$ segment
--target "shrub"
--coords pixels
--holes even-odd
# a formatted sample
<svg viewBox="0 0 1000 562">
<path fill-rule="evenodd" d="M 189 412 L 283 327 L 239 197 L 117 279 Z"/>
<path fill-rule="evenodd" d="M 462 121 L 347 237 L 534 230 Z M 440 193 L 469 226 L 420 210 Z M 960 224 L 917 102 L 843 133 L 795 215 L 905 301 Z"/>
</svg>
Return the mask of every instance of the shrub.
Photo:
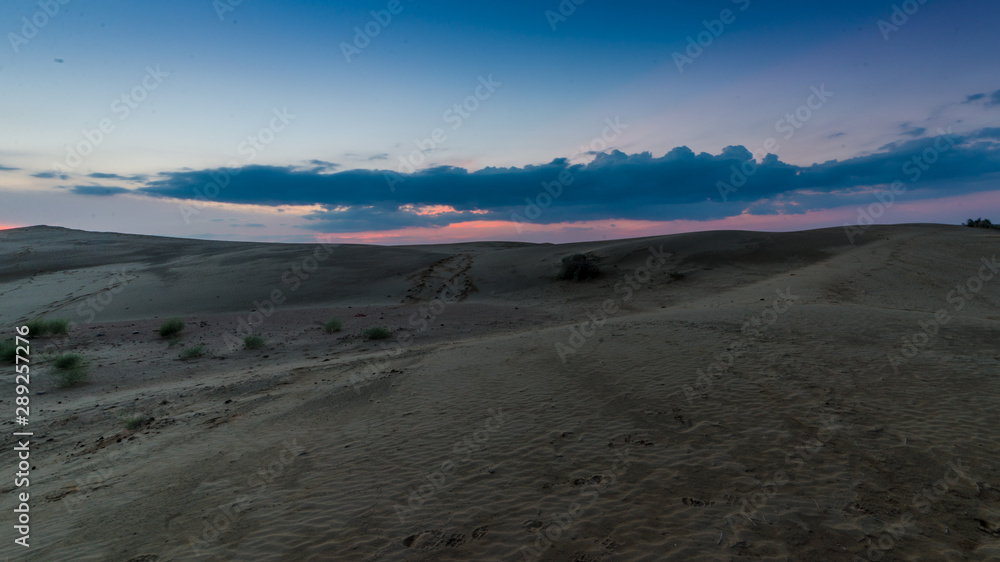
<svg viewBox="0 0 1000 562">
<path fill-rule="evenodd" d="M 17 352 L 16 350 L 17 346 L 15 340 L 7 340 L 0 343 L 0 360 L 11 363 L 15 363 Z"/>
<path fill-rule="evenodd" d="M 53 374 L 57 387 L 63 388 L 75 386 L 84 383 L 88 380 L 89 373 L 81 355 L 73 353 L 67 353 L 55 356 L 51 361 L 56 370 Z"/>
<path fill-rule="evenodd" d="M 342 328 L 342 322 L 337 319 L 332 319 L 324 324 L 323 329 L 328 333 L 339 332 Z"/>
<path fill-rule="evenodd" d="M 131 415 L 126 416 L 124 415 L 119 418 L 126 428 L 130 430 L 134 430 L 140 428 L 150 419 L 145 415 L 136 413 Z"/>
<path fill-rule="evenodd" d="M 180 319 L 174 318 L 164 321 L 159 328 L 159 335 L 162 337 L 167 338 L 178 335 L 184 328 L 186 324 Z"/>
<path fill-rule="evenodd" d="M 44 337 L 50 335 L 64 335 L 68 333 L 69 327 L 69 321 L 65 319 L 60 319 L 48 320 L 41 318 L 37 318 L 26 323 L 29 332 L 28 337 Z"/>
<path fill-rule="evenodd" d="M 54 375 L 57 387 L 62 388 L 66 388 L 78 385 L 87 382 L 89 375 L 87 368 L 83 365 L 69 369 L 57 371 Z"/>
<path fill-rule="evenodd" d="M 988 219 L 979 218 L 975 220 L 969 218 L 965 225 L 965 226 L 977 228 L 998 228 L 998 225 L 995 225 Z"/>
<path fill-rule="evenodd" d="M 670 276 L 672 280 L 680 280 L 684 278 L 685 276 L 684 274 L 677 271 L 671 271 L 673 272 L 669 272 L 669 277 Z"/>
<path fill-rule="evenodd" d="M 75 368 L 82 365 L 82 356 L 74 353 L 67 353 L 55 356 L 52 361 L 54 366 L 58 369 L 66 370 Z"/>
<path fill-rule="evenodd" d="M 257 349 L 262 347 L 266 344 L 266 340 L 262 337 L 258 335 L 249 335 L 244 338 L 244 344 L 247 349 Z"/>
<path fill-rule="evenodd" d="M 387 339 L 392 335 L 392 331 L 386 328 L 382 327 L 373 327 L 367 329 L 362 332 L 362 335 L 366 338 L 370 340 L 374 340 Z"/>
<path fill-rule="evenodd" d="M 55 319 L 47 321 L 47 328 L 49 332 L 54 335 L 64 335 L 68 333 L 70 324 L 69 320 L 63 319 Z"/>
<path fill-rule="evenodd" d="M 197 345 L 197 346 L 184 349 L 179 355 L 180 360 L 186 360 L 195 358 L 203 356 L 205 354 L 206 350 L 204 345 Z"/>
<path fill-rule="evenodd" d="M 26 325 L 28 329 L 28 337 L 40 337 L 45 335 L 46 322 L 43 319 L 39 318 L 27 322 Z"/>
<path fill-rule="evenodd" d="M 583 281 L 588 279 L 597 278 L 600 274 L 600 270 L 593 256 L 582 254 L 573 254 L 562 259 L 561 264 L 561 269 L 557 279 L 564 280 Z"/>
<path fill-rule="evenodd" d="M 52 358 L 52 364 L 56 369 L 53 375 L 59 388 L 65 388 L 85 383 L 89 375 L 87 367 L 83 362 L 83 357 L 76 353 L 63 353 Z"/>
</svg>

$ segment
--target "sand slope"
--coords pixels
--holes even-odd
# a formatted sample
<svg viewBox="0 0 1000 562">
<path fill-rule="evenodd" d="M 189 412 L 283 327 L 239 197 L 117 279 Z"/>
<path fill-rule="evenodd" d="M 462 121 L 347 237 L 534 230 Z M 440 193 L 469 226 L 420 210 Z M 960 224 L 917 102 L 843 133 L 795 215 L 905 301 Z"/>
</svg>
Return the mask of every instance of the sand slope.
<svg viewBox="0 0 1000 562">
<path fill-rule="evenodd" d="M 70 337 L 37 340 L 33 403 L 32 559 L 47 560 L 707 560 L 1000 560 L 1000 345 L 1000 275 L 988 268 L 1000 254 L 1000 233 L 958 227 L 907 225 L 873 228 L 851 245 L 841 228 L 784 234 L 717 232 L 569 245 L 490 243 L 413 247 L 278 245 L 206 242 L 37 227 L 0 232 L 0 319 L 5 327 L 43 314 L 75 321 Z M 74 389 L 55 389 L 41 350 L 73 349 L 92 365 L 91 383 Z M 586 284 L 553 281 L 559 259 L 577 251 L 595 255 L 606 274 Z M 269 340 L 266 349 L 251 351 L 230 345 L 245 320 Z M 171 347 L 154 333 L 162 318 L 185 317 L 184 342 Z M 386 343 L 365 341 L 358 331 L 377 324 L 396 331 Z M 154 419 L 140 430 L 126 431 L 117 417 L 137 411 Z M 201 359 L 179 361 L 179 349 L 199 343 L 210 351 Z M 0 555 L 23 559 L 8 525 Z M 10 515 L 14 500 L 10 481 L 0 488 L 0 509 Z M 319 325 L 333 316 L 344 320 L 344 331 L 327 335 Z M 0 404 L 13 411 L 10 390 Z"/>
</svg>

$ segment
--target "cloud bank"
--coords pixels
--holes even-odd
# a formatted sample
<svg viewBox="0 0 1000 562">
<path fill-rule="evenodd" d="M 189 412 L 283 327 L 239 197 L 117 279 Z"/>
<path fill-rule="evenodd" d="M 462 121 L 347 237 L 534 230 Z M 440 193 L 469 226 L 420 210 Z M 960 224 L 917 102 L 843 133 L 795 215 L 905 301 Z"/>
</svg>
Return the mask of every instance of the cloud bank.
<svg viewBox="0 0 1000 562">
<path fill-rule="evenodd" d="M 730 146 L 715 155 L 678 147 L 658 158 L 647 152 L 629 155 L 619 151 L 599 154 L 589 164 L 571 164 L 564 158 L 544 164 L 505 168 L 491 167 L 473 171 L 443 165 L 403 175 L 392 171 L 353 170 L 335 171 L 337 164 L 312 160 L 305 166 L 275 166 L 253 165 L 235 169 L 225 168 L 168 172 L 140 183 L 135 190 L 100 186 L 74 186 L 73 192 L 85 195 L 112 196 L 128 192 L 149 197 L 202 201 L 206 192 L 214 202 L 270 206 L 301 205 L 321 207 L 307 216 L 309 229 L 337 233 L 420 227 L 440 227 L 462 222 L 524 220 L 540 224 L 609 219 L 652 220 L 711 220 L 748 212 L 752 214 L 799 213 L 870 198 L 870 192 L 899 180 L 912 185 L 912 197 L 948 196 L 997 188 L 988 181 L 1000 175 L 1000 128 L 986 128 L 961 136 L 944 132 L 888 145 L 878 153 L 802 166 L 785 163 L 773 154 L 755 156 L 744 146 Z"/>
</svg>

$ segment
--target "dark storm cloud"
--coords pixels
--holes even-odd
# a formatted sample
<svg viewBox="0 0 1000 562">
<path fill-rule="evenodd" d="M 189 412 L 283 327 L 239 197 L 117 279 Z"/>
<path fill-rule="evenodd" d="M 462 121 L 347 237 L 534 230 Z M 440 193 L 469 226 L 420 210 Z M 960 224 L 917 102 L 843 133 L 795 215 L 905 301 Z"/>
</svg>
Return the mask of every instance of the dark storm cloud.
<svg viewBox="0 0 1000 562">
<path fill-rule="evenodd" d="M 112 186 L 84 185 L 71 186 L 70 191 L 76 194 L 94 196 L 111 196 L 130 192 L 130 190 L 124 188 Z"/>
<path fill-rule="evenodd" d="M 316 173 L 327 172 L 332 172 L 341 167 L 340 164 L 322 160 L 313 159 L 306 162 L 312 167 L 307 170 Z"/>
<path fill-rule="evenodd" d="M 92 173 L 85 176 L 94 179 L 111 179 L 127 181 L 145 181 L 149 176 L 142 175 L 124 176 L 112 173 Z"/>
<path fill-rule="evenodd" d="M 924 127 L 913 127 L 908 123 L 902 124 L 903 134 L 912 137 L 917 138 L 921 137 L 928 130 Z"/>
<path fill-rule="evenodd" d="M 992 94 L 980 93 L 967 96 L 965 104 L 973 103 L 981 100 L 985 100 L 985 106 L 990 107 L 1000 105 L 1000 90 L 996 90 Z"/>
<path fill-rule="evenodd" d="M 737 213 L 752 202 L 790 200 L 803 194 L 834 206 L 847 193 L 897 181 L 949 182 L 948 194 L 954 195 L 981 189 L 982 182 L 972 181 L 1000 171 L 1000 145 L 989 141 L 999 138 L 998 129 L 983 129 L 967 136 L 939 135 L 894 143 L 880 153 L 800 167 L 780 161 L 774 154 L 756 160 L 744 146 L 728 146 L 719 154 L 697 153 L 681 146 L 658 158 L 649 154 L 601 153 L 589 164 L 572 164 L 561 158 L 545 164 L 506 168 L 491 167 L 472 172 L 457 167 L 439 166 L 409 174 L 364 170 L 323 173 L 299 168 L 255 165 L 236 170 L 222 169 L 168 172 L 134 192 L 154 197 L 199 199 L 201 193 L 217 193 L 209 199 L 220 202 L 263 205 L 321 205 L 324 210 L 307 215 L 313 229 L 335 232 L 394 229 L 415 226 L 441 226 L 468 220 L 511 220 L 512 213 L 524 216 L 529 202 L 550 203 L 538 217 L 525 217 L 539 223 L 610 219 L 662 220 L 719 218 Z M 721 204 L 720 181 L 733 187 Z M 935 161 L 929 165 L 920 160 L 929 156 Z M 95 194 L 108 195 L 88 186 Z"/>
</svg>

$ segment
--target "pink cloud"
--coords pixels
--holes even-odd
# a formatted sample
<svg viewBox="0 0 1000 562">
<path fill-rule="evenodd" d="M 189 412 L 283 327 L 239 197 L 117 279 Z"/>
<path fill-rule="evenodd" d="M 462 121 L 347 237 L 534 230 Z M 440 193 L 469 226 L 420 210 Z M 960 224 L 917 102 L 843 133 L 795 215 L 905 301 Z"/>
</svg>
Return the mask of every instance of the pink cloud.
<svg viewBox="0 0 1000 562">
<path fill-rule="evenodd" d="M 847 223 L 857 224 L 859 206 L 809 211 L 800 214 L 756 215 L 747 213 L 715 220 L 704 221 L 688 220 L 657 221 L 619 220 L 611 219 L 550 224 L 522 224 L 506 221 L 468 221 L 437 228 L 419 227 L 387 231 L 374 231 L 345 234 L 330 234 L 330 238 L 346 242 L 395 245 L 479 241 L 511 241 L 559 243 L 628 238 L 714 230 L 745 230 L 778 232 L 842 226 Z M 909 202 L 898 200 L 875 220 L 876 224 L 933 223 L 959 224 L 966 218 L 989 217 L 1000 218 L 1000 190 L 958 196 Z M 872 203 L 877 203 L 873 196 Z"/>
</svg>

